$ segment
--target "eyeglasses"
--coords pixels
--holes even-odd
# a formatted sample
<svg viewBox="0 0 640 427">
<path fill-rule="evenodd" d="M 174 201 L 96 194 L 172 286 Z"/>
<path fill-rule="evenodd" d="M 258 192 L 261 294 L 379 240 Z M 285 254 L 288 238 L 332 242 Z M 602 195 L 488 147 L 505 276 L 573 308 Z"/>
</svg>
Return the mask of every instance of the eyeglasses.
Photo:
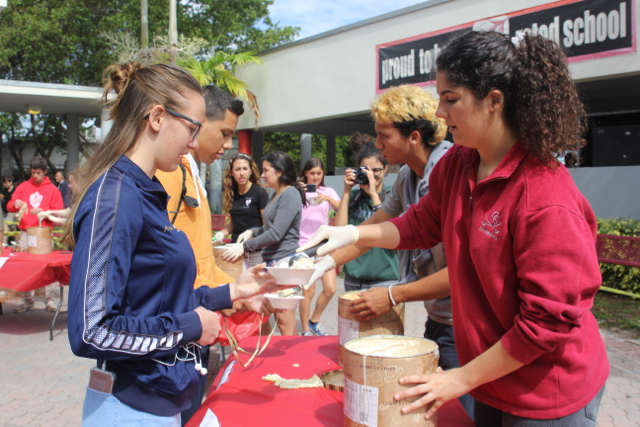
<svg viewBox="0 0 640 427">
<path fill-rule="evenodd" d="M 192 135 L 191 140 L 195 140 L 197 135 L 201 129 L 202 123 L 201 123 L 190 118 L 175 111 L 168 108 L 166 108 L 166 111 L 172 115 L 179 118 L 183 119 L 197 126 L 196 127 L 196 128 Z"/>
<path fill-rule="evenodd" d="M 203 124 L 186 116 L 182 114 L 168 108 L 164 109 L 170 114 L 174 116 L 185 120 L 195 125 L 197 127 L 196 128 L 191 137 L 191 140 L 195 140 L 195 139 L 201 128 L 202 125 Z M 150 113 L 149 113 L 143 117 L 143 121 L 148 119 L 150 115 Z"/>
<path fill-rule="evenodd" d="M 231 157 L 229 161 L 230 166 L 236 159 L 241 158 L 246 160 L 250 162 L 250 164 L 252 160 L 251 157 L 246 154 L 242 153 L 237 153 Z"/>
<path fill-rule="evenodd" d="M 374 176 L 378 176 L 384 169 L 385 168 L 371 168 L 370 170 L 373 172 Z"/>
</svg>

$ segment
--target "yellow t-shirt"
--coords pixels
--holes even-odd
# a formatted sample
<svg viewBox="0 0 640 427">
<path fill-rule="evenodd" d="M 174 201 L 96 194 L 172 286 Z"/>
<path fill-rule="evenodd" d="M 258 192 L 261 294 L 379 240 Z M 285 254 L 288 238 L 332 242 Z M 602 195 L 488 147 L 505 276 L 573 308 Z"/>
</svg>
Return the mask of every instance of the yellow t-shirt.
<svg viewBox="0 0 640 427">
<path fill-rule="evenodd" d="M 187 189 L 186 195 L 198 200 L 197 190 L 200 194 L 200 207 L 191 208 L 183 202 L 174 224 L 176 228 L 186 233 L 194 252 L 197 266 L 197 275 L 194 285 L 194 289 L 203 286 L 216 287 L 220 285 L 234 282 L 232 278 L 216 266 L 211 239 L 211 214 L 207 199 L 202 188 L 193 179 L 189 159 L 183 156 L 182 162 L 186 169 L 186 178 L 185 185 Z M 182 191 L 183 173 L 180 167 L 173 172 L 167 173 L 158 170 L 155 175 L 160 181 L 170 197 L 168 204 L 169 220 L 172 220 L 178 204 Z"/>
</svg>

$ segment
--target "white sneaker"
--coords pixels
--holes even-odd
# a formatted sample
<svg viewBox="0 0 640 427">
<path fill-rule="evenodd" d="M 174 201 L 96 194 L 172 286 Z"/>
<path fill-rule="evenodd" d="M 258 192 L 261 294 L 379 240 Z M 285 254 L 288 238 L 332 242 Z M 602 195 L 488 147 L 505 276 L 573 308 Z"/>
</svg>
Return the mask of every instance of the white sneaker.
<svg viewBox="0 0 640 427">
<path fill-rule="evenodd" d="M 51 312 L 56 312 L 57 310 L 57 305 L 52 301 L 47 301 L 46 304 L 46 311 Z"/>
</svg>

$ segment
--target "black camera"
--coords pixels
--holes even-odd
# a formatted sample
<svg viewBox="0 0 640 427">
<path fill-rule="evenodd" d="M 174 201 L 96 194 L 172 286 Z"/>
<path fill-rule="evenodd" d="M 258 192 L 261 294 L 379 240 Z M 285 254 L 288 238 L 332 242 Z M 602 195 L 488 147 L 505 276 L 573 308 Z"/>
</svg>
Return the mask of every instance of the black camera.
<svg viewBox="0 0 640 427">
<path fill-rule="evenodd" d="M 366 172 L 367 168 L 367 167 L 363 166 L 361 168 L 360 166 L 356 172 L 355 181 L 356 184 L 362 184 L 366 185 L 369 184 L 369 180 Z"/>
</svg>

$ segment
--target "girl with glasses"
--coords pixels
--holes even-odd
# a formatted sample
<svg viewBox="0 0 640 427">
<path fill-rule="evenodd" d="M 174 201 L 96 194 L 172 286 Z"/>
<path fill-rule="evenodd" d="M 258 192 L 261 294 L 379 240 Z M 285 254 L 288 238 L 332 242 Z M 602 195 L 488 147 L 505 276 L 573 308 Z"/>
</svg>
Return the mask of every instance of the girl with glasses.
<svg viewBox="0 0 640 427">
<path fill-rule="evenodd" d="M 269 199 L 267 191 L 261 184 L 259 171 L 257 165 L 249 155 L 242 153 L 237 153 L 230 159 L 225 175 L 223 185 L 224 189 L 223 196 L 223 211 L 230 213 L 231 221 L 219 232 L 214 236 L 216 241 L 221 241 L 224 236 L 232 233 L 232 243 L 242 243 L 247 237 L 239 238 L 245 231 L 264 226 L 263 213 Z M 245 270 L 258 264 L 262 263 L 262 251 L 258 250 L 247 255 L 243 262 Z"/>
<path fill-rule="evenodd" d="M 388 162 L 376 147 L 372 137 L 356 132 L 351 138 L 350 143 L 351 147 L 357 154 L 357 164 L 360 169 L 356 170 L 347 170 L 344 179 L 344 189 L 341 201 L 335 217 L 335 226 L 343 226 L 349 224 L 358 225 L 375 213 L 382 205 L 387 193 L 390 189 L 384 187 L 384 178 L 388 168 Z M 366 290 L 372 287 L 388 287 L 397 284 L 399 277 L 399 268 L 397 252 L 393 250 L 375 248 L 343 266 L 345 276 L 344 285 L 346 291 L 357 291 Z M 360 183 L 357 189 L 352 188 L 356 185 L 356 175 L 359 171 L 361 177 L 366 176 L 366 183 Z"/>
<path fill-rule="evenodd" d="M 83 409 L 83 426 L 181 426 L 180 413 L 189 407 L 206 368 L 201 366 L 200 345 L 210 345 L 220 333 L 220 319 L 215 310 L 230 308 L 233 301 L 277 289 L 271 276 L 260 271 L 263 265 L 244 273 L 234 283 L 216 288 L 203 287 L 193 290 L 196 273 L 195 257 L 186 235 L 172 226 L 167 214 L 167 194 L 155 175 L 157 170 L 171 172 L 177 169 L 183 155 L 197 147 L 197 124 L 205 119 L 205 108 L 201 87 L 195 79 L 182 68 L 164 64 L 142 67 L 138 62 L 107 67 L 103 101 L 109 108 L 113 126 L 106 139 L 78 172 L 78 190 L 74 193 L 66 238 L 75 247 L 69 290 L 68 331 L 71 348 L 77 356 L 96 359 L 96 368 L 92 369 Z M 109 101 L 112 91 L 117 96 Z"/>
</svg>

